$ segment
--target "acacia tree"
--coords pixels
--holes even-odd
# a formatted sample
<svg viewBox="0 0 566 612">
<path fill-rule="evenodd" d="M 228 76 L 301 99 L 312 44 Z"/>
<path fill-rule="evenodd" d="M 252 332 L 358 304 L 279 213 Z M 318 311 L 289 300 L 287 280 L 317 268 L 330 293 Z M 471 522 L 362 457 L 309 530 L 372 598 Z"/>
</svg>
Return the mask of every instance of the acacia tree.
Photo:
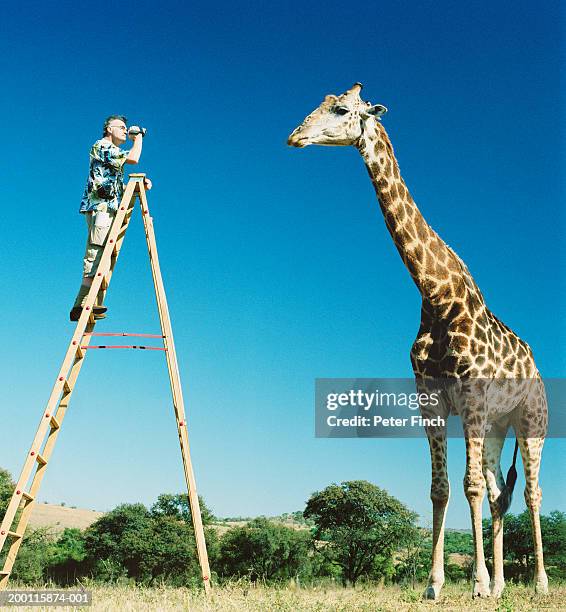
<svg viewBox="0 0 566 612">
<path fill-rule="evenodd" d="M 356 583 L 362 575 L 375 576 L 381 574 L 386 560 L 391 564 L 393 553 L 414 532 L 417 515 L 384 490 L 366 481 L 347 481 L 340 484 L 332 484 L 320 492 L 314 493 L 308 501 L 304 513 L 305 518 L 314 520 L 315 526 L 313 534 L 317 551 L 342 569 L 343 586 Z"/>
</svg>

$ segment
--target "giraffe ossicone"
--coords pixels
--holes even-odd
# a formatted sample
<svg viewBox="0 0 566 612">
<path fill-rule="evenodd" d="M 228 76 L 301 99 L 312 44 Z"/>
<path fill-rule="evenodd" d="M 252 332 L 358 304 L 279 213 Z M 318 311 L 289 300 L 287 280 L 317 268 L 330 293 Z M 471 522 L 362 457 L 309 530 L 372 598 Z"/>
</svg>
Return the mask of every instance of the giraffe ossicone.
<svg viewBox="0 0 566 612">
<path fill-rule="evenodd" d="M 548 582 L 544 567 L 539 512 L 542 495 L 538 482 L 542 448 L 547 428 L 547 405 L 545 389 L 529 346 L 488 309 L 482 294 L 465 264 L 428 224 L 413 200 L 401 175 L 389 137 L 379 119 L 387 110 L 383 105 L 366 102 L 359 96 L 363 85 L 356 83 L 342 95 L 328 95 L 289 136 L 288 145 L 301 148 L 311 145 L 355 146 L 360 152 L 375 190 L 387 229 L 422 298 L 420 329 L 409 353 L 418 389 L 426 391 L 431 381 L 449 380 L 438 407 L 420 407 L 424 417 L 461 415 L 466 445 L 466 470 L 463 487 L 470 506 L 474 547 L 473 597 L 500 596 L 504 586 L 503 563 L 503 517 L 510 504 L 514 480 L 510 477 L 506 485 L 500 466 L 500 456 L 508 429 L 514 428 L 525 471 L 525 500 L 531 515 L 534 547 L 536 591 L 546 593 Z M 433 506 L 433 536 L 432 567 L 424 597 L 437 600 L 444 581 L 444 523 L 450 492 L 447 469 L 446 428 L 427 428 L 432 468 L 431 498 Z M 484 558 L 481 508 L 486 486 L 492 515 L 493 533 L 493 574 L 491 582 Z"/>
</svg>

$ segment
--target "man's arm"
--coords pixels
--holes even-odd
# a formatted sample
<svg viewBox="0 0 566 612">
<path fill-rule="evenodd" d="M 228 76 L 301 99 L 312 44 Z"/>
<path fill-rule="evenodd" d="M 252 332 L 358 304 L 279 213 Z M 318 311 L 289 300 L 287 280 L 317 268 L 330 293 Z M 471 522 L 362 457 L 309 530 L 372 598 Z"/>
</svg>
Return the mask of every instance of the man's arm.
<svg viewBox="0 0 566 612">
<path fill-rule="evenodd" d="M 133 139 L 134 144 L 132 148 L 129 152 L 128 156 L 125 161 L 125 163 L 130 164 L 137 164 L 141 155 L 142 149 L 142 144 L 143 136 L 139 132 Z"/>
</svg>

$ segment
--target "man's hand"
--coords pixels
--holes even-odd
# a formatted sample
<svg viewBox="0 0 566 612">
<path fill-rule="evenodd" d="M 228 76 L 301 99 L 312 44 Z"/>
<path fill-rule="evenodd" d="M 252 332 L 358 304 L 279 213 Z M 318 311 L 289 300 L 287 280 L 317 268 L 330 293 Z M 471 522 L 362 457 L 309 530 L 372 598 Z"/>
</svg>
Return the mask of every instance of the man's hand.
<svg viewBox="0 0 566 612">
<path fill-rule="evenodd" d="M 151 190 L 152 186 L 152 182 L 149 178 L 145 177 L 144 180 L 144 186 L 146 190 Z"/>
<path fill-rule="evenodd" d="M 130 127 L 128 130 L 128 136 L 131 140 L 135 142 L 137 136 L 143 137 L 145 135 L 146 129 L 135 125 Z"/>
</svg>

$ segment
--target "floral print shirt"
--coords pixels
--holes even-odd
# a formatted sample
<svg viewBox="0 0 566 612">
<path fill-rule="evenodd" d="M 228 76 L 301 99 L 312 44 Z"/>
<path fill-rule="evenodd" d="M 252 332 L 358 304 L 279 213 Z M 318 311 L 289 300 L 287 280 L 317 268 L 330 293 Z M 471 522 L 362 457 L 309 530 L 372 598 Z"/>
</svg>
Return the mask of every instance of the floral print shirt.
<svg viewBox="0 0 566 612">
<path fill-rule="evenodd" d="M 96 209 L 99 204 L 107 204 L 107 210 L 117 211 L 124 189 L 123 179 L 124 175 L 124 165 L 129 151 L 122 150 L 107 139 L 103 138 L 94 143 L 90 152 L 90 167 L 88 181 L 80 205 L 80 212 L 84 213 Z"/>
</svg>

